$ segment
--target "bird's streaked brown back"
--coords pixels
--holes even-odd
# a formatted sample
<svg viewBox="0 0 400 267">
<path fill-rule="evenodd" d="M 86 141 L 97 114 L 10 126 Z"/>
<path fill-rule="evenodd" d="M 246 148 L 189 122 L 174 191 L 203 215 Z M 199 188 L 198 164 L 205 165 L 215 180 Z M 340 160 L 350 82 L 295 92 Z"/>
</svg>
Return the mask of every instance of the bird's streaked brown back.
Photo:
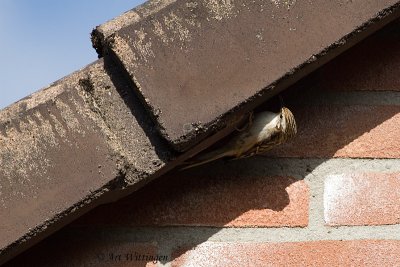
<svg viewBox="0 0 400 267">
<path fill-rule="evenodd" d="M 260 143 L 255 146 L 241 155 L 239 158 L 251 157 L 255 155 L 264 153 L 269 150 L 276 146 L 284 143 L 292 138 L 296 135 L 297 131 L 297 127 L 296 122 L 294 116 L 290 110 L 286 107 L 282 107 L 280 112 L 282 117 L 285 121 L 285 127 L 275 133 L 271 138 Z"/>
</svg>

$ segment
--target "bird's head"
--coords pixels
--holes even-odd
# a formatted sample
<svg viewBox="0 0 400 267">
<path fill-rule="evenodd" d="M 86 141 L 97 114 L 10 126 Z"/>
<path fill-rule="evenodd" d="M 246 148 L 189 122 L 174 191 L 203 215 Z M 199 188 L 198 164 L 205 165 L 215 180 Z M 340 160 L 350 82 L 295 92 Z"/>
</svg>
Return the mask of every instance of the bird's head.
<svg viewBox="0 0 400 267">
<path fill-rule="evenodd" d="M 294 116 L 291 111 L 287 108 L 286 107 L 282 107 L 280 111 L 279 118 L 278 129 L 281 129 L 287 139 L 289 139 L 295 136 L 297 132 L 297 128 L 296 123 Z"/>
</svg>

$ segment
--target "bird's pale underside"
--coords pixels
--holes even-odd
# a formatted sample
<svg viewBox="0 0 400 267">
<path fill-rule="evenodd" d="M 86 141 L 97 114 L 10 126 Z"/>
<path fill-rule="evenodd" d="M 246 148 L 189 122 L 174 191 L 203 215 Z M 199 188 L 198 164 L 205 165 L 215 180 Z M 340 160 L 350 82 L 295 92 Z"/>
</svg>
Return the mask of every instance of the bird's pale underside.
<svg viewBox="0 0 400 267">
<path fill-rule="evenodd" d="M 282 107 L 279 113 L 275 113 L 266 111 L 255 114 L 254 117 L 250 119 L 248 124 L 244 130 L 237 131 L 231 139 L 222 147 L 207 153 L 200 154 L 190 161 L 185 163 L 185 166 L 181 169 L 186 169 L 200 165 L 225 157 L 241 158 L 248 157 L 263 153 L 278 145 L 282 144 L 296 135 L 297 129 L 295 119 L 291 111 L 287 107 Z"/>
</svg>

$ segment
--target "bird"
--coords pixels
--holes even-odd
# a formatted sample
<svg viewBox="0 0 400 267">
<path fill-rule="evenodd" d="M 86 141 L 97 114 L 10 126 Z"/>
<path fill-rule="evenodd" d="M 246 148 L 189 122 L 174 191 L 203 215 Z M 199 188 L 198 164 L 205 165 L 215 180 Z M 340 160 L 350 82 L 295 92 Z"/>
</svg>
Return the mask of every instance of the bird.
<svg viewBox="0 0 400 267">
<path fill-rule="evenodd" d="M 201 153 L 189 161 L 184 163 L 186 165 L 180 169 L 182 170 L 205 164 L 212 161 L 227 157 L 231 157 L 235 159 L 245 158 L 264 153 L 276 146 L 282 144 L 291 139 L 296 135 L 297 131 L 296 121 L 292 112 L 287 108 L 282 106 L 279 113 L 267 111 L 260 112 L 253 115 L 253 112 L 249 117 L 249 121 L 244 129 L 238 129 L 225 145 L 212 151 L 204 153 Z"/>
</svg>

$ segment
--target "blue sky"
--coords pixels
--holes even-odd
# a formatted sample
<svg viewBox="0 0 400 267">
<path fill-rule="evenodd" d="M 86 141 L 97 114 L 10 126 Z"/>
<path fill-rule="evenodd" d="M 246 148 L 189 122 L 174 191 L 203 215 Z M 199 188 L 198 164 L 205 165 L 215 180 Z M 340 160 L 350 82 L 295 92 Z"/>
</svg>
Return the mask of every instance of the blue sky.
<svg viewBox="0 0 400 267">
<path fill-rule="evenodd" d="M 40 89 L 97 59 L 97 55 L 91 45 L 90 38 L 90 32 L 96 26 L 144 2 L 144 0 L 0 0 L 0 55 L 1 59 L 0 68 L 0 109 Z"/>
</svg>

